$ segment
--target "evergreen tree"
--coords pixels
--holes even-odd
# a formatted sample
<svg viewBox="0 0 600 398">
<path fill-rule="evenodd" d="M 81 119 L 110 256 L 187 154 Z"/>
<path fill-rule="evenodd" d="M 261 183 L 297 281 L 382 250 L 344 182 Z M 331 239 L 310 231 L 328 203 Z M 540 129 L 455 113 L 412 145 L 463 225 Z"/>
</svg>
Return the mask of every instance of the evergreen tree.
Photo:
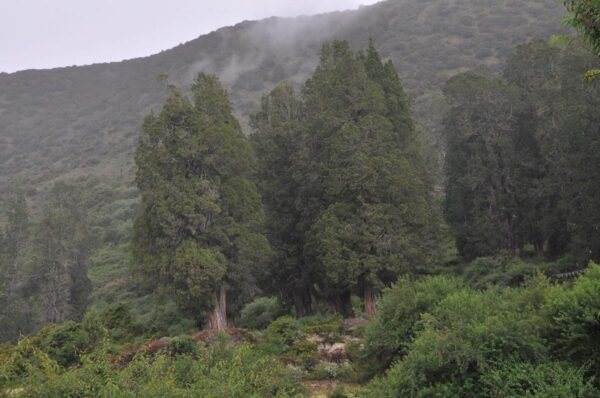
<svg viewBox="0 0 600 398">
<path fill-rule="evenodd" d="M 518 234 L 521 219 L 517 188 L 518 180 L 513 166 L 516 155 L 518 132 L 523 106 L 519 99 L 519 93 L 502 82 L 494 79 L 488 79 L 468 72 L 449 79 L 444 93 L 451 101 L 452 105 L 445 121 L 447 141 L 446 167 L 447 171 L 446 206 L 447 219 L 454 231 L 460 253 L 468 259 L 494 254 L 503 250 L 514 253 L 524 244 Z"/>
<path fill-rule="evenodd" d="M 172 289 L 179 304 L 201 323 L 210 312 L 210 327 L 223 328 L 227 326 L 228 315 L 253 294 L 255 287 L 254 279 L 261 265 L 267 260 L 270 250 L 263 232 L 263 216 L 261 200 L 254 185 L 249 179 L 255 167 L 254 153 L 235 118 L 226 92 L 214 76 L 199 74 L 192 87 L 192 101 L 174 88 L 158 117 L 151 113 L 143 122 L 143 133 L 136 154 L 137 175 L 136 181 L 142 193 L 143 212 L 136 221 L 133 246 L 134 260 L 133 271 L 152 288 L 163 285 Z M 228 290 L 236 291 L 236 295 L 227 295 Z"/>
<path fill-rule="evenodd" d="M 29 217 L 26 200 L 22 191 L 14 181 L 4 202 L 5 207 L 6 223 L 4 231 L 0 231 L 0 326 L 0 341 L 7 341 L 12 340 L 23 334 L 28 333 L 32 327 L 31 312 L 27 301 L 23 295 L 23 286 L 28 280 L 25 267 L 30 238 L 29 225 Z"/>
<path fill-rule="evenodd" d="M 281 208 L 294 216 L 287 218 L 288 241 L 286 253 L 293 252 L 292 260 L 303 283 L 309 281 L 308 290 L 329 302 L 337 312 L 351 313 L 350 296 L 354 292 L 364 295 L 367 313 L 375 312 L 374 297 L 384 286 L 396 280 L 399 274 L 410 271 L 425 262 L 433 241 L 432 212 L 429 195 L 430 188 L 410 115 L 409 105 L 392 63 L 383 64 L 372 44 L 366 53 L 355 54 L 344 41 L 323 45 L 320 64 L 302 89 L 302 111 L 298 119 L 283 125 L 271 122 L 269 104 L 282 93 L 275 92 L 263 102 L 263 108 L 257 117 L 264 122 L 258 125 L 257 139 L 266 152 L 262 167 L 268 192 L 264 195 L 270 208 L 279 203 L 284 204 L 268 214 L 276 218 L 269 224 L 283 223 Z M 282 165 L 275 176 L 270 170 L 276 165 Z M 279 196 L 272 203 L 269 198 L 274 190 Z"/>
<path fill-rule="evenodd" d="M 251 116 L 251 124 L 254 130 L 251 139 L 259 160 L 256 180 L 262 196 L 267 214 L 266 220 L 269 239 L 276 253 L 272 264 L 263 274 L 262 281 L 266 289 L 294 306 L 297 315 L 302 316 L 309 314 L 314 301 L 311 294 L 309 273 L 303 257 L 304 233 L 296 227 L 302 220 L 302 209 L 297 201 L 300 184 L 299 177 L 302 166 L 301 158 L 304 147 L 305 136 L 302 124 L 304 120 L 303 102 L 294 87 L 289 83 L 282 83 L 262 98 L 260 110 Z"/>
<path fill-rule="evenodd" d="M 36 225 L 35 240 L 35 265 L 36 273 L 42 276 L 42 299 L 45 316 L 45 323 L 59 323 L 68 320 L 80 320 L 83 316 L 88 303 L 88 297 L 91 290 L 91 283 L 87 276 L 87 260 L 89 255 L 90 241 L 87 213 L 83 205 L 83 196 L 79 189 L 71 185 L 61 182 L 55 184 L 48 198 L 40 220 Z"/>
<path fill-rule="evenodd" d="M 598 87 L 584 83 L 575 71 L 584 72 L 595 62 L 595 58 L 575 43 L 560 47 L 537 40 L 519 47 L 509 59 L 504 72 L 505 81 L 490 79 L 468 73 L 457 76 L 448 81 L 445 91 L 451 107 L 445 122 L 448 143 L 446 215 L 454 230 L 460 252 L 468 259 L 505 252 L 520 254 L 527 245 L 531 245 L 537 253 L 553 259 L 565 254 L 570 249 L 581 266 L 591 259 L 600 258 L 598 227 L 600 219 L 597 203 L 600 187 L 594 174 L 600 164 L 597 134 L 600 123 L 597 110 L 600 105 Z"/>
</svg>

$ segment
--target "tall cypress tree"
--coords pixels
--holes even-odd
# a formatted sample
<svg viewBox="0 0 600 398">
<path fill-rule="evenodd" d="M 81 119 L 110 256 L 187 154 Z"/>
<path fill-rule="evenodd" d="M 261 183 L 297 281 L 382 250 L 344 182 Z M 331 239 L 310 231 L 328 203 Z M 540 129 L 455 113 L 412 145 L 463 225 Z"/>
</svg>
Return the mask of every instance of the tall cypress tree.
<svg viewBox="0 0 600 398">
<path fill-rule="evenodd" d="M 226 92 L 214 76 L 199 74 L 192 87 L 191 100 L 176 90 L 172 91 L 159 115 L 149 114 L 143 124 L 143 133 L 136 154 L 137 175 L 136 181 L 142 193 L 143 212 L 136 221 L 133 244 L 133 271 L 152 288 L 163 285 L 172 289 L 179 304 L 200 322 L 208 320 L 211 327 L 220 329 L 227 326 L 229 314 L 253 293 L 258 268 L 270 253 L 268 242 L 263 234 L 263 216 L 261 200 L 254 185 L 249 179 L 255 167 L 254 153 L 235 118 Z M 235 290 L 237 295 L 227 295 L 228 290 Z"/>
<path fill-rule="evenodd" d="M 294 307 L 299 316 L 307 315 L 312 307 L 313 299 L 311 294 L 309 273 L 303 257 L 304 233 L 296 227 L 302 220 L 302 210 L 297 201 L 300 184 L 299 176 L 303 166 L 301 160 L 304 147 L 304 135 L 303 131 L 304 107 L 301 97 L 292 84 L 284 82 L 262 98 L 260 110 L 251 116 L 251 124 L 254 130 L 251 139 L 256 151 L 259 162 L 256 178 L 267 212 L 267 228 L 270 241 L 276 253 L 270 266 L 263 275 L 262 282 L 266 290 L 278 296 Z"/>
<path fill-rule="evenodd" d="M 82 318 L 88 303 L 88 297 L 91 290 L 91 283 L 87 276 L 87 261 L 90 246 L 87 213 L 83 205 L 82 193 L 79 189 L 71 185 L 61 182 L 55 184 L 49 195 L 41 219 L 36 225 L 35 242 L 35 263 L 36 273 L 42 275 L 45 282 L 41 287 L 43 305 L 46 323 L 59 323 L 69 319 L 78 320 Z"/>
<path fill-rule="evenodd" d="M 29 214 L 25 197 L 22 191 L 14 181 L 10 190 L 3 204 L 6 217 L 6 223 L 4 231 L 0 231 L 0 325 L 0 341 L 7 341 L 12 340 L 23 334 L 28 333 L 31 329 L 30 309 L 23 295 L 23 278 L 25 271 L 27 251 L 30 240 L 30 231 Z"/>
<path fill-rule="evenodd" d="M 273 151 L 287 150 L 274 156 L 286 160 L 294 186 L 293 190 L 278 182 L 281 178 L 266 174 L 267 183 L 286 193 L 294 204 L 295 223 L 297 263 L 308 274 L 309 290 L 329 302 L 335 310 L 344 313 L 350 313 L 350 295 L 354 292 L 364 295 L 366 312 L 374 312 L 374 297 L 385 285 L 394 281 L 400 273 L 409 272 L 425 262 L 433 235 L 429 187 L 406 97 L 392 63 L 383 64 L 372 44 L 366 54 L 353 52 L 345 41 L 323 45 L 319 66 L 302 89 L 303 106 L 299 122 L 283 137 L 290 139 L 291 146 L 271 145 Z M 257 133 L 262 141 L 274 143 L 281 139 L 281 128 L 270 123 L 267 128 Z M 270 166 L 267 161 L 263 167 L 267 171 Z M 268 115 L 263 104 L 262 115 Z"/>
<path fill-rule="evenodd" d="M 597 85 L 585 83 L 580 76 L 596 62 L 595 57 L 575 43 L 565 46 L 552 45 L 543 41 L 536 40 L 518 47 L 508 61 L 504 73 L 505 80 L 491 79 L 469 73 L 458 75 L 448 81 L 444 92 L 452 105 L 444 124 L 448 140 L 446 214 L 454 230 L 459 250 L 467 259 L 506 252 L 519 255 L 528 244 L 539 254 L 554 259 L 571 251 L 581 267 L 591 259 L 600 259 L 599 233 L 600 215 L 597 198 L 600 193 L 600 185 L 594 176 L 600 164 L 598 155 L 599 89 Z"/>
</svg>

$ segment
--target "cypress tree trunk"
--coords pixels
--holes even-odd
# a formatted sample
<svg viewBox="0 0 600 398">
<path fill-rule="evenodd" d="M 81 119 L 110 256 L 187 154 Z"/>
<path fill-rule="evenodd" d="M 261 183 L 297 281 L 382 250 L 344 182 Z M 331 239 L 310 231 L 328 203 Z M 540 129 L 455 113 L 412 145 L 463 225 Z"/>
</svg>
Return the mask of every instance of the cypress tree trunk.
<svg viewBox="0 0 600 398">
<path fill-rule="evenodd" d="M 214 308 L 211 316 L 209 325 L 210 329 L 223 330 L 228 326 L 227 322 L 226 307 L 226 291 L 223 285 L 219 287 L 219 292 L 214 294 L 216 299 Z"/>
<path fill-rule="evenodd" d="M 365 284 L 364 291 L 364 303 L 365 313 L 370 317 L 371 317 L 376 315 L 376 311 L 375 294 L 373 289 L 371 285 L 367 284 Z"/>
<path fill-rule="evenodd" d="M 331 302 L 330 300 L 330 305 L 334 312 L 343 316 L 348 317 L 353 315 L 351 299 L 351 295 L 350 291 L 346 291 L 336 296 Z"/>
</svg>

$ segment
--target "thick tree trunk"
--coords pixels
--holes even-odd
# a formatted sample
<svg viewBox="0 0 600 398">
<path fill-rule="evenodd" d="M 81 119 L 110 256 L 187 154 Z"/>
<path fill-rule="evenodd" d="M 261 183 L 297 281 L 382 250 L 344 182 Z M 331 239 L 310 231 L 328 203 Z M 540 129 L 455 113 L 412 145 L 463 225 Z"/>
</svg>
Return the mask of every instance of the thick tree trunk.
<svg viewBox="0 0 600 398">
<path fill-rule="evenodd" d="M 353 315 L 352 312 L 351 293 L 349 291 L 339 294 L 334 300 L 329 303 L 334 312 L 343 316 L 348 317 Z"/>
<path fill-rule="evenodd" d="M 211 315 L 209 326 L 212 329 L 221 330 L 226 329 L 228 325 L 227 321 L 226 306 L 226 291 L 224 286 L 220 286 L 219 290 L 216 294 L 215 306 Z"/>
<path fill-rule="evenodd" d="M 365 284 L 364 291 L 364 309 L 367 316 L 372 317 L 376 315 L 376 310 L 375 295 L 373 288 L 369 284 Z"/>
</svg>

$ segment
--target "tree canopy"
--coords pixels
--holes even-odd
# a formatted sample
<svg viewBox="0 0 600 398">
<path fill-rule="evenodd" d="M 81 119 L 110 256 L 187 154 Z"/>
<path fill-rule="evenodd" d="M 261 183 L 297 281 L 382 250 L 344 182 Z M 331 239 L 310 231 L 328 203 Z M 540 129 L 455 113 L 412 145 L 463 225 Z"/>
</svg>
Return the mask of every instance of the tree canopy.
<svg viewBox="0 0 600 398">
<path fill-rule="evenodd" d="M 210 325 L 219 328 L 227 326 L 227 307 L 241 304 L 253 294 L 255 277 L 261 265 L 269 255 L 269 245 L 262 232 L 263 216 L 261 200 L 254 185 L 250 180 L 256 161 L 252 148 L 241 131 L 239 123 L 233 115 L 227 94 L 215 76 L 200 74 L 192 85 L 190 99 L 176 89 L 172 90 L 159 115 L 149 114 L 143 124 L 143 132 L 136 155 L 137 174 L 136 181 L 142 193 L 142 213 L 136 221 L 133 247 L 134 257 L 133 271 L 153 287 L 166 286 L 173 291 L 179 303 L 200 322 L 206 322 L 211 311 Z M 226 292 L 234 289 L 237 294 L 228 298 Z"/>
</svg>

